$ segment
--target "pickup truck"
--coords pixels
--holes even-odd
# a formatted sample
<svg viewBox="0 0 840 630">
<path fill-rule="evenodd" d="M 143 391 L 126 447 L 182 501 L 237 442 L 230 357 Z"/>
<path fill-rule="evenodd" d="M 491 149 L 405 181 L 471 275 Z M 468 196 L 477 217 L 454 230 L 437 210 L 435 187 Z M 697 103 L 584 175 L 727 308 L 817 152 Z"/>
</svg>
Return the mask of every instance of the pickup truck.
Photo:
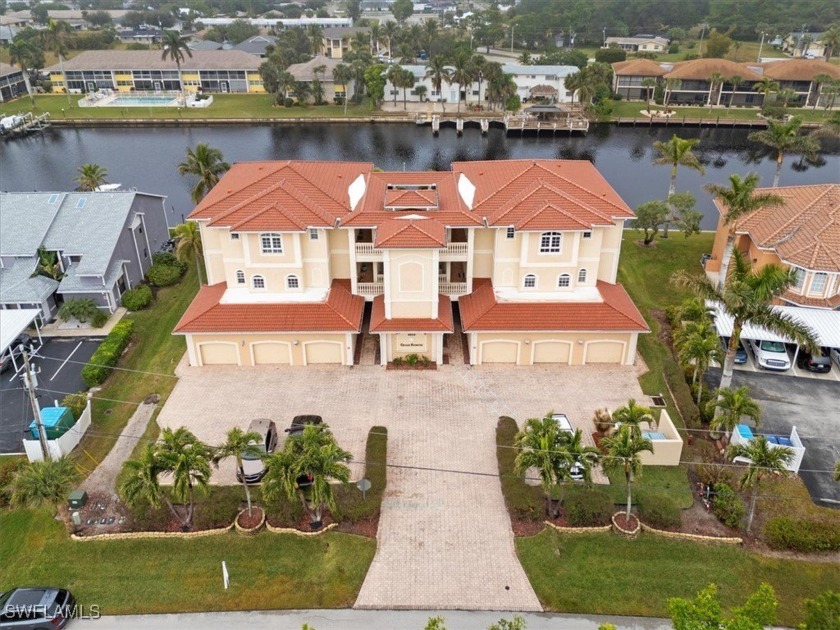
<svg viewBox="0 0 840 630">
<path fill-rule="evenodd" d="M 776 341 L 765 341 L 749 340 L 756 362 L 760 368 L 771 370 L 785 371 L 791 368 L 791 362 L 784 343 Z"/>
</svg>

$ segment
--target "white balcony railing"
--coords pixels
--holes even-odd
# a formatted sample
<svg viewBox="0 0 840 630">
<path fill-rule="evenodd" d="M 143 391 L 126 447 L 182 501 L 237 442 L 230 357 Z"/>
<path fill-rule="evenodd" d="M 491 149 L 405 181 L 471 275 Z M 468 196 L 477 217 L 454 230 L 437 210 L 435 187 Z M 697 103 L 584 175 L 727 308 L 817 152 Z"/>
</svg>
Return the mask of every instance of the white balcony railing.
<svg viewBox="0 0 840 630">
<path fill-rule="evenodd" d="M 463 282 L 439 282 L 439 288 L 440 292 L 445 295 L 450 296 L 464 295 L 468 292 L 467 283 Z"/>
<path fill-rule="evenodd" d="M 466 256 L 468 253 L 468 243 L 460 242 L 454 243 L 449 243 L 446 248 L 442 252 L 442 256 Z"/>
<path fill-rule="evenodd" d="M 465 257 L 468 253 L 468 243 L 450 243 L 445 249 L 441 250 L 442 257 Z M 384 250 L 374 247 L 373 243 L 355 243 L 355 251 L 357 255 L 370 256 L 381 256 Z"/>
<path fill-rule="evenodd" d="M 374 297 L 384 293 L 384 282 L 370 282 L 366 283 L 360 282 L 357 285 L 357 294 L 367 297 Z"/>
<path fill-rule="evenodd" d="M 355 248 L 356 254 L 367 255 L 381 255 L 383 250 L 375 248 L 372 243 L 356 243 Z"/>
</svg>

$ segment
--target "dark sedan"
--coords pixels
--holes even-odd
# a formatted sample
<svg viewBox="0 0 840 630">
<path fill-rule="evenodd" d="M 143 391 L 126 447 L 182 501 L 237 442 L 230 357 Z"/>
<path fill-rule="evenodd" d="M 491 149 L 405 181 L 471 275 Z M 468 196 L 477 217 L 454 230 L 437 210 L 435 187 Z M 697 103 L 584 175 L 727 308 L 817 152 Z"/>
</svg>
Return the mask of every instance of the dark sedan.
<svg viewBox="0 0 840 630">
<path fill-rule="evenodd" d="M 741 365 L 747 363 L 747 354 L 746 350 L 742 344 L 739 340 L 735 356 L 735 364 Z M 727 351 L 730 339 L 727 337 L 721 337 L 722 346 L 724 353 Z"/>
<path fill-rule="evenodd" d="M 804 351 L 800 351 L 799 356 L 797 360 L 797 364 L 799 368 L 815 373 L 827 373 L 831 371 L 831 361 L 828 348 L 823 348 L 821 356 L 814 356 Z"/>
<path fill-rule="evenodd" d="M 63 589 L 45 588 L 17 588 L 6 593 L 0 593 L 0 630 L 30 630 L 41 629 L 46 627 L 58 629 L 63 628 L 75 613 L 76 600 L 69 591 Z"/>
</svg>

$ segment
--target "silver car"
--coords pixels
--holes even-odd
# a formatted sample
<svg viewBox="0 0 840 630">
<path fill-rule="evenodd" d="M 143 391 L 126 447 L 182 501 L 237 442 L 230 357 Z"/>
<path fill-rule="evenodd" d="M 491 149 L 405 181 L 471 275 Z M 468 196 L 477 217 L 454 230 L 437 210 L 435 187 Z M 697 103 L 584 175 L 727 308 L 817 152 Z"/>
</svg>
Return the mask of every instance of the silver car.
<svg viewBox="0 0 840 630">
<path fill-rule="evenodd" d="M 242 455 L 242 468 L 237 470 L 237 480 L 241 482 L 244 476 L 245 483 L 259 483 L 268 471 L 262 458 L 274 452 L 278 442 L 278 435 L 275 422 L 268 419 L 256 419 L 251 421 L 247 430 L 248 433 L 256 433 L 261 436 L 261 440 L 257 445 L 259 453 Z"/>
<path fill-rule="evenodd" d="M 64 627 L 75 612 L 76 600 L 68 590 L 44 587 L 42 588 L 18 588 L 5 593 L 0 593 L 0 630 L 38 630 L 48 628 L 60 629 Z"/>
</svg>

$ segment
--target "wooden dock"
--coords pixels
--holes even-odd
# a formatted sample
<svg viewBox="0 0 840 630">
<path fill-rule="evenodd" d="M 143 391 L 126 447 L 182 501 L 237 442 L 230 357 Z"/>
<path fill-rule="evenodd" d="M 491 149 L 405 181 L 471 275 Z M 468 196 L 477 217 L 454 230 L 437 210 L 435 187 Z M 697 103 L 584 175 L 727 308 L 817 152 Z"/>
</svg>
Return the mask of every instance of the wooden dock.
<svg viewBox="0 0 840 630">
<path fill-rule="evenodd" d="M 610 123 L 620 126 L 665 127 L 671 126 L 678 127 L 693 127 L 748 128 L 766 128 L 768 124 L 766 119 L 759 118 L 753 119 L 738 119 L 715 116 L 695 118 L 673 116 L 668 118 L 640 116 L 642 117 L 622 117 L 611 119 Z M 820 127 L 819 123 L 813 122 L 804 122 L 801 128 L 813 128 Z"/>
<path fill-rule="evenodd" d="M 30 112 L 25 114 L 20 114 L 4 118 L 4 123 L 0 130 L 5 138 L 12 138 L 19 137 L 42 131 L 51 126 L 50 114 L 47 112 L 36 116 Z"/>
</svg>

